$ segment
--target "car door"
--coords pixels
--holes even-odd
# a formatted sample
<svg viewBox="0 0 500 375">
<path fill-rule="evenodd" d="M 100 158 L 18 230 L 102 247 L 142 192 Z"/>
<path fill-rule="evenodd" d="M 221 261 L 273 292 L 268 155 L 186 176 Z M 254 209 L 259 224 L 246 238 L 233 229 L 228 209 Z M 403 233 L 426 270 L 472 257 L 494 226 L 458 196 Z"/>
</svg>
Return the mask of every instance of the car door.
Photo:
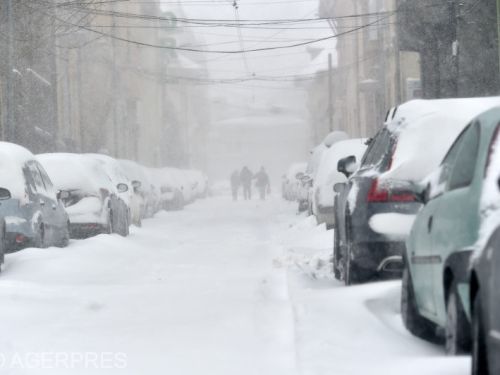
<svg viewBox="0 0 500 375">
<path fill-rule="evenodd" d="M 441 209 L 442 201 L 446 193 L 446 187 L 452 171 L 453 166 L 460 150 L 465 132 L 463 132 L 452 146 L 441 164 L 437 180 L 430 182 L 428 188 L 429 200 L 417 216 L 411 232 L 410 238 L 408 242 L 409 258 L 412 280 L 418 307 L 421 313 L 432 320 L 437 318 L 435 303 L 434 276 L 436 264 L 440 264 L 440 259 L 435 257 L 434 246 L 436 231 L 436 227 L 440 226 L 437 218 Z"/>
<path fill-rule="evenodd" d="M 475 183 L 475 173 L 483 174 L 483 168 L 477 168 L 480 142 L 480 126 L 479 122 L 474 122 L 465 130 L 456 145 L 458 151 L 453 160 L 450 172 L 446 175 L 445 192 L 440 198 L 438 210 L 434 216 L 432 231 L 432 256 L 433 262 L 429 265 L 432 269 L 432 282 L 434 293 L 434 310 L 437 315 L 438 321 L 444 324 L 446 320 L 444 280 L 444 267 L 447 260 L 452 253 L 471 247 L 476 241 L 479 228 L 478 208 L 481 183 Z"/>
<path fill-rule="evenodd" d="M 487 293 L 483 295 L 487 298 L 487 301 L 483 301 L 483 306 L 487 306 L 487 310 L 483 312 L 488 315 L 486 328 L 489 328 L 489 332 L 485 332 L 492 344 L 492 352 L 497 354 L 500 349 L 500 270 L 500 254 L 499 241 L 497 240 L 491 243 L 493 244 L 487 249 L 486 260 L 488 264 L 484 266 L 483 270 L 486 271 L 483 277 L 487 279 L 489 285 L 485 288 Z"/>
<path fill-rule="evenodd" d="M 51 197 L 45 185 L 42 177 L 35 161 L 29 161 L 28 166 L 29 170 L 34 182 L 37 192 L 37 201 L 43 219 L 44 229 L 44 239 L 46 244 L 50 245 L 54 244 L 54 238 L 56 230 L 55 225 L 55 217 L 54 212 L 55 198 Z"/>
<path fill-rule="evenodd" d="M 45 192 L 50 206 L 51 214 L 50 212 L 51 221 L 55 230 L 57 231 L 57 238 L 59 239 L 66 232 L 68 219 L 63 203 L 57 198 L 57 193 L 48 175 L 42 166 L 37 161 L 36 166 L 39 171 L 45 187 Z"/>
</svg>

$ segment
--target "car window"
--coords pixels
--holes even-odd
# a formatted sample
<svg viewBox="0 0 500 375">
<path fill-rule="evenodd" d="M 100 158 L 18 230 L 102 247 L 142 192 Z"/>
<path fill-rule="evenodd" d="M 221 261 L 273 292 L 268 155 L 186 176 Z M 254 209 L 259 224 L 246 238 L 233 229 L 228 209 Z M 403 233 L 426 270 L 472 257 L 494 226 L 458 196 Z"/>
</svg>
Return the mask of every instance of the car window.
<svg viewBox="0 0 500 375">
<path fill-rule="evenodd" d="M 46 189 L 43 180 L 39 171 L 34 163 L 28 163 L 28 168 L 33 179 L 37 191 L 43 191 Z"/>
<path fill-rule="evenodd" d="M 50 179 L 48 175 L 41 165 L 38 162 L 36 165 L 42 179 L 47 191 L 53 193 L 51 192 L 55 192 L 55 190 L 51 180 Z"/>
<path fill-rule="evenodd" d="M 470 124 L 457 138 L 451 147 L 443 160 L 441 164 L 441 172 L 439 178 L 439 185 L 444 184 L 450 180 L 451 176 L 451 171 L 464 139 L 467 132 L 470 128 Z"/>
<path fill-rule="evenodd" d="M 37 191 L 30 169 L 26 164 L 23 169 L 23 172 L 25 179 L 27 189 L 30 194 L 35 194 Z"/>
<path fill-rule="evenodd" d="M 386 130 L 382 130 L 377 136 L 372 143 L 369 149 L 366 153 L 362 163 L 362 168 L 368 168 L 382 163 L 381 167 L 386 169 L 385 160 L 392 145 L 391 134 Z"/>
<path fill-rule="evenodd" d="M 452 167 L 448 190 L 452 190 L 468 186 L 471 184 L 474 176 L 477 157 L 478 153 L 480 130 L 479 123 L 475 122 L 464 134 L 464 137 Z"/>
</svg>

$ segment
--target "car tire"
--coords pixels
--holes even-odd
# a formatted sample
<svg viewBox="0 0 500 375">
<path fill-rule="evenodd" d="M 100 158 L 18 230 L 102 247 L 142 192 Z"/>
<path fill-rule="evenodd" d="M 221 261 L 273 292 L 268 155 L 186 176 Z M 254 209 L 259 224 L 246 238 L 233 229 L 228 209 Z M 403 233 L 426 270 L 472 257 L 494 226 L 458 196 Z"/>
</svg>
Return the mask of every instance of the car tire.
<svg viewBox="0 0 500 375">
<path fill-rule="evenodd" d="M 435 341 L 436 331 L 435 325 L 425 318 L 421 316 L 418 310 L 411 275 L 407 266 L 406 265 L 403 271 L 402 283 L 401 310 L 403 322 L 407 330 L 415 336 L 430 341 Z"/>
<path fill-rule="evenodd" d="M 334 275 L 335 279 L 340 280 L 338 281 L 342 280 L 342 274 L 340 268 L 340 264 L 341 258 L 339 257 L 340 245 L 338 237 L 338 230 L 336 225 L 334 228 L 333 255 L 333 267 Z"/>
<path fill-rule="evenodd" d="M 68 246 L 69 245 L 70 237 L 70 223 L 68 222 L 66 227 L 65 230 L 64 235 L 61 240 L 60 247 L 64 248 Z"/>
<path fill-rule="evenodd" d="M 472 321 L 472 375 L 490 375 L 488 360 L 487 347 L 484 332 L 484 325 L 480 292 L 478 292 L 473 302 Z"/>
<path fill-rule="evenodd" d="M 344 282 L 346 286 L 352 286 L 358 284 L 362 282 L 362 280 L 360 276 L 360 271 L 356 264 L 352 262 L 351 256 L 349 251 L 348 249 L 346 256 L 344 260 Z"/>
<path fill-rule="evenodd" d="M 470 325 L 461 305 L 457 285 L 453 283 L 449 293 L 446 305 L 447 319 L 445 329 L 445 343 L 446 353 L 449 355 L 458 355 L 465 354 L 470 352 Z"/>
<path fill-rule="evenodd" d="M 45 231 L 43 223 L 39 223 L 38 226 L 38 230 L 36 234 L 36 237 L 34 242 L 34 246 L 37 248 L 44 248 L 45 246 Z"/>
<path fill-rule="evenodd" d="M 113 213 L 111 209 L 110 208 L 108 215 L 108 221 L 106 230 L 106 234 L 111 234 L 115 232 L 114 224 L 113 219 Z"/>
</svg>

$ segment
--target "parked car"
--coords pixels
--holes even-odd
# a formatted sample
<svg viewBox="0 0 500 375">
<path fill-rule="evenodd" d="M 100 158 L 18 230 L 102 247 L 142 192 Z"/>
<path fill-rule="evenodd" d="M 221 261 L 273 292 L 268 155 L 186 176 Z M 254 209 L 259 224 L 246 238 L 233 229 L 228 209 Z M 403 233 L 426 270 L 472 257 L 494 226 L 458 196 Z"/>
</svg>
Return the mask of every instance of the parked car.
<svg viewBox="0 0 500 375">
<path fill-rule="evenodd" d="M 352 139 L 338 142 L 326 151 L 319 166 L 313 185 L 313 212 L 319 225 L 325 223 L 328 229 L 333 229 L 335 223 L 334 206 L 334 188 L 335 184 L 348 181 L 346 176 L 337 170 L 339 160 L 350 155 L 354 155 L 359 160 L 363 155 L 367 148 L 366 139 Z"/>
<path fill-rule="evenodd" d="M 298 194 L 301 183 L 301 179 L 304 175 L 307 167 L 307 163 L 293 163 L 288 169 L 286 173 L 283 177 L 282 184 L 282 195 L 283 199 L 290 201 L 298 201 Z"/>
<path fill-rule="evenodd" d="M 64 153 L 44 154 L 36 156 L 38 160 L 49 173 L 57 189 L 68 192 L 62 200 L 69 216 L 71 238 L 85 238 L 104 233 L 117 233 L 123 236 L 128 235 L 128 208 L 124 201 L 119 197 L 118 193 L 125 193 L 129 187 L 123 183 L 113 185 L 111 178 L 106 174 L 100 162 L 84 155 Z"/>
<path fill-rule="evenodd" d="M 339 161 L 339 170 L 349 176 L 348 184 L 335 187 L 339 194 L 335 203 L 336 227 L 336 239 L 334 243 L 334 268 L 336 276 L 344 280 L 347 285 L 364 282 L 380 277 L 400 277 L 402 272 L 405 243 L 416 214 L 422 205 L 418 198 L 416 184 L 437 168 L 450 146 L 470 120 L 478 114 L 499 103 L 499 98 L 478 98 L 473 99 L 419 100 L 411 101 L 389 111 L 384 126 L 372 140 L 355 173 L 351 173 L 356 158 L 352 156 Z"/>
<path fill-rule="evenodd" d="M 121 164 L 115 159 L 109 156 L 100 154 L 85 154 L 84 156 L 89 157 L 99 162 L 105 172 L 110 178 L 114 186 L 118 186 L 120 184 L 125 184 L 129 188 L 123 192 L 116 192 L 121 199 L 126 204 L 128 212 L 128 220 L 127 227 L 123 229 L 124 233 L 129 234 L 129 224 L 133 224 L 138 227 L 142 226 L 141 215 L 142 197 L 135 192 L 135 188 L 140 187 L 141 183 L 138 181 L 133 182 L 128 178 L 126 173 Z"/>
<path fill-rule="evenodd" d="M 141 213 L 140 215 L 141 219 L 152 217 L 156 212 L 155 202 L 154 201 L 150 178 L 147 173 L 146 168 L 133 161 L 127 160 L 119 160 L 120 163 L 129 181 L 131 182 L 134 193 L 141 197 Z"/>
<path fill-rule="evenodd" d="M 422 200 L 425 204 L 416 219 L 407 242 L 402 298 L 402 313 L 404 322 L 409 331 L 416 335 L 424 338 L 433 339 L 438 331 L 443 331 L 448 354 L 466 353 L 470 347 L 470 339 L 469 260 L 480 237 L 481 219 L 483 214 L 480 203 L 484 197 L 485 179 L 492 154 L 500 143 L 497 137 L 500 127 L 500 107 L 486 112 L 471 121 L 449 149 L 440 166 L 429 178 Z"/>
<path fill-rule="evenodd" d="M 181 210 L 186 203 L 185 197 L 182 190 L 184 189 L 182 181 L 179 180 L 181 176 L 177 170 L 173 168 L 160 168 L 155 170 L 155 180 L 158 187 L 159 193 L 160 208 L 167 211 L 177 210 Z"/>
<path fill-rule="evenodd" d="M 349 137 L 345 132 L 339 131 L 334 131 L 327 135 L 323 141 L 311 151 L 311 156 L 308 162 L 305 174 L 301 179 L 301 183 L 299 186 L 299 212 L 308 211 L 308 213 L 312 215 L 312 199 L 313 195 L 312 190 L 313 183 L 318 169 L 324 154 L 324 153 L 336 143 L 345 140 L 349 139 Z"/>
<path fill-rule="evenodd" d="M 470 305 L 472 329 L 471 333 L 472 343 L 472 375 L 491 375 L 500 373 L 500 278 L 500 228 L 497 216 L 497 228 L 481 248 L 478 255 L 472 261 L 470 280 Z M 495 188 L 499 189 L 497 182 Z"/>
<path fill-rule="evenodd" d="M 31 152 L 20 146 L 0 141 L 0 215 L 3 219 L 1 230 L 5 232 L 5 248 L 8 252 L 28 247 L 67 246 L 69 239 L 69 223 L 68 216 L 59 198 L 61 194 L 56 191 L 50 178 Z"/>
</svg>

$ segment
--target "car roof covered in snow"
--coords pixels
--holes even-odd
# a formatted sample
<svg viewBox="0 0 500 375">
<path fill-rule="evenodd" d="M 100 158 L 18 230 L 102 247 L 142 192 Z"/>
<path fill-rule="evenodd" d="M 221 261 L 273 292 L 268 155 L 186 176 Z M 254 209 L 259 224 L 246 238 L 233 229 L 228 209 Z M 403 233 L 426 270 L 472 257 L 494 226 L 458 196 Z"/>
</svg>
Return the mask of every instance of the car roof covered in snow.
<svg viewBox="0 0 500 375">
<path fill-rule="evenodd" d="M 53 153 L 51 154 L 41 154 L 36 156 L 38 160 L 46 170 L 50 177 L 56 188 L 62 190 L 82 190 L 89 193 L 99 193 L 99 190 L 103 188 L 115 193 L 115 188 L 110 177 L 106 173 L 98 161 L 84 155 L 68 153 Z"/>
<path fill-rule="evenodd" d="M 6 142 L 0 142 L 0 187 L 5 188 L 9 190 L 13 198 L 20 198 L 24 196 L 26 192 L 25 178 L 23 172 L 23 167 L 27 162 L 35 159 L 35 156 L 30 151 L 23 147 L 18 145 Z"/>
<path fill-rule="evenodd" d="M 387 123 L 387 128 L 397 136 L 398 140 L 393 156 L 391 168 L 380 177 L 383 179 L 419 182 L 439 166 L 451 145 L 467 125 L 478 115 L 492 108 L 500 106 L 500 97 L 489 97 L 487 98 L 444 99 L 434 100 L 415 100 L 406 103 L 397 108 L 395 114 Z"/>
</svg>

